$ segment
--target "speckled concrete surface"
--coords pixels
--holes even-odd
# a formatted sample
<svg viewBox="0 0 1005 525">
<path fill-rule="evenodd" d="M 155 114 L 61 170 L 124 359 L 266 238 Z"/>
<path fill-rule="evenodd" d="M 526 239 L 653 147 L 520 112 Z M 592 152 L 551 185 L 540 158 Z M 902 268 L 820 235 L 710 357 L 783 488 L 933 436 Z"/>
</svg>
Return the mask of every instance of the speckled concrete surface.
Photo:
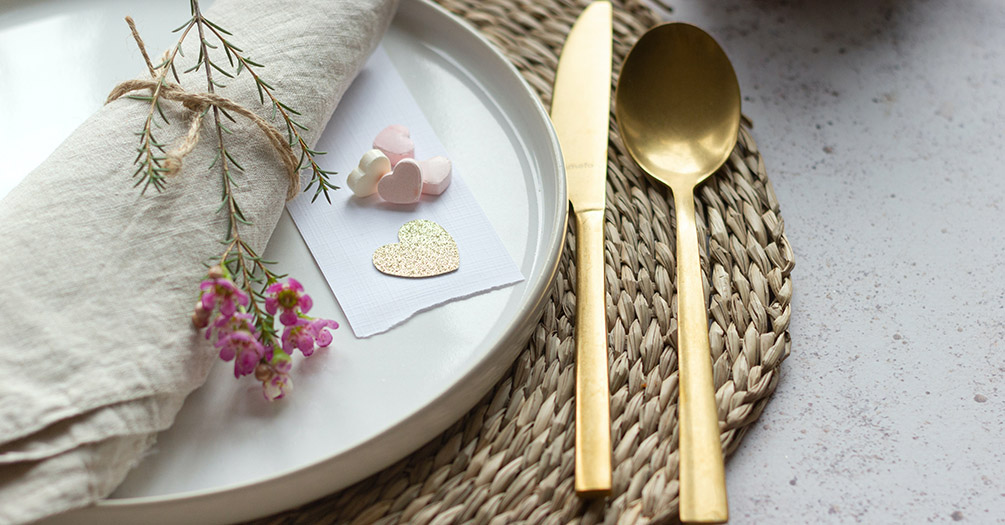
<svg viewBox="0 0 1005 525">
<path fill-rule="evenodd" d="M 946 1 L 926 0 L 878 1 L 676 0 L 670 19 L 699 24 L 718 39 L 734 62 L 744 94 L 744 110 L 755 122 L 754 132 L 772 176 L 796 258 L 792 353 L 773 401 L 727 466 L 733 523 L 909 523 L 942 522 L 1005 523 L 1005 163 L 1005 3 L 1000 0 Z"/>
</svg>

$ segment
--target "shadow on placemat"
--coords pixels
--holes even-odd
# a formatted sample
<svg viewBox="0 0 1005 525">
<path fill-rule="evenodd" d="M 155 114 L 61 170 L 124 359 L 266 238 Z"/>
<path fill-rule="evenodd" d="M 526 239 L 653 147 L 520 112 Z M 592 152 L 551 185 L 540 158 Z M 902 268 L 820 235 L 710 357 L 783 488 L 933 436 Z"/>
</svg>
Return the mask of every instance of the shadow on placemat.
<svg viewBox="0 0 1005 525">
<path fill-rule="evenodd" d="M 676 310 L 673 214 L 668 192 L 642 175 L 623 148 L 612 115 L 605 237 L 605 247 L 614 477 L 612 495 L 605 501 L 587 502 L 576 497 L 573 487 L 574 397 L 574 232 L 570 231 L 550 300 L 534 334 L 508 373 L 464 418 L 409 457 L 355 485 L 307 505 L 253 523 L 260 525 L 299 523 L 509 523 L 517 521 L 556 523 L 676 522 L 678 501 Z M 722 442 L 727 455 L 735 451 L 750 424 L 756 420 L 779 381 L 779 366 L 789 352 L 792 251 L 785 236 L 776 198 L 750 131 L 750 121 L 744 121 L 737 146 L 727 164 L 699 189 L 697 196 L 699 234 L 706 238 L 701 255 L 710 310 L 710 336 Z M 548 107 L 561 44 L 587 0 L 438 0 L 442 5 L 475 25 L 512 60 Z M 660 20 L 642 0 L 614 0 L 615 72 L 637 37 Z"/>
</svg>

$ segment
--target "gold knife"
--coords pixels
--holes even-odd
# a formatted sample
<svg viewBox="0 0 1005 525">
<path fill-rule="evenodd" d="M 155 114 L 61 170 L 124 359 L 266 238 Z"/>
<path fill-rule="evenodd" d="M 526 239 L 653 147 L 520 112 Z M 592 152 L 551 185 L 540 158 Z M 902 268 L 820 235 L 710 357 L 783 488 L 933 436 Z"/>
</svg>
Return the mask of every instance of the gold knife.
<svg viewBox="0 0 1005 525">
<path fill-rule="evenodd" d="M 609 390 L 605 304 L 604 253 L 603 236 L 611 85 L 612 9 L 609 1 L 595 1 L 586 8 L 572 27 L 560 56 L 552 98 L 551 117 L 563 154 L 567 176 L 568 194 L 574 211 L 576 228 L 576 293 L 577 301 L 575 326 L 576 372 L 575 489 L 582 497 L 605 497 L 611 489 L 611 462 Z"/>
</svg>

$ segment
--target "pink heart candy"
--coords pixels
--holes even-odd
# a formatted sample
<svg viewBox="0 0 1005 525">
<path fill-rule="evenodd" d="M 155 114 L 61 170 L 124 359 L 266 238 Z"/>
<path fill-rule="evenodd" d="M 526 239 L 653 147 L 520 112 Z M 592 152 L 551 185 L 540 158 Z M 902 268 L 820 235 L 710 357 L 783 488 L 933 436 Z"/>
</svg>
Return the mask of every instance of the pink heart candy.
<svg viewBox="0 0 1005 525">
<path fill-rule="evenodd" d="M 432 195 L 441 195 L 449 185 L 451 180 L 452 163 L 448 158 L 441 156 L 437 156 L 418 162 L 421 169 L 423 182 L 422 193 Z"/>
<path fill-rule="evenodd" d="M 423 186 L 421 169 L 413 159 L 403 159 L 395 166 L 391 172 L 381 178 L 377 185 L 377 193 L 385 201 L 397 204 L 407 204 L 417 202 L 421 195 Z"/>
<path fill-rule="evenodd" d="M 373 148 L 381 150 L 388 158 L 393 166 L 397 165 L 401 160 L 414 158 L 414 144 L 410 137 L 410 133 L 407 127 L 396 124 L 392 124 L 380 131 L 374 140 L 373 144 Z"/>
</svg>

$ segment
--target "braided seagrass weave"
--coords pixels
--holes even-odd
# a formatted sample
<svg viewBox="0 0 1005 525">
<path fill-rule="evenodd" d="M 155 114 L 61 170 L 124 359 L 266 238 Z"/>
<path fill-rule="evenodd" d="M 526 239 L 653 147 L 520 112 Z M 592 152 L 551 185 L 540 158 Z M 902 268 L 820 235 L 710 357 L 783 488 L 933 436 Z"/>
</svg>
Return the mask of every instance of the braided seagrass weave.
<svg viewBox="0 0 1005 525">
<path fill-rule="evenodd" d="M 258 522 L 271 525 L 291 523 L 486 523 L 539 522 L 626 523 L 676 520 L 678 504 L 676 309 L 673 213 L 669 192 L 644 176 L 625 152 L 612 116 L 605 237 L 613 457 L 613 491 L 609 499 L 591 502 L 579 499 L 573 490 L 574 358 L 574 232 L 570 230 L 551 297 L 534 334 L 506 377 L 462 419 L 415 453 L 387 469 L 334 495 Z M 737 146 L 725 167 L 703 184 L 696 194 L 699 235 L 709 239 L 701 254 L 710 311 L 710 337 L 722 442 L 727 455 L 735 451 L 748 426 L 757 419 L 778 383 L 780 363 L 789 353 L 792 252 L 785 235 L 778 204 L 746 120 Z M 438 0 L 444 6 L 473 24 L 507 55 L 549 106 L 557 59 L 566 35 L 588 0 Z M 659 20 L 641 0 L 614 0 L 614 72 L 636 39 Z"/>
</svg>

